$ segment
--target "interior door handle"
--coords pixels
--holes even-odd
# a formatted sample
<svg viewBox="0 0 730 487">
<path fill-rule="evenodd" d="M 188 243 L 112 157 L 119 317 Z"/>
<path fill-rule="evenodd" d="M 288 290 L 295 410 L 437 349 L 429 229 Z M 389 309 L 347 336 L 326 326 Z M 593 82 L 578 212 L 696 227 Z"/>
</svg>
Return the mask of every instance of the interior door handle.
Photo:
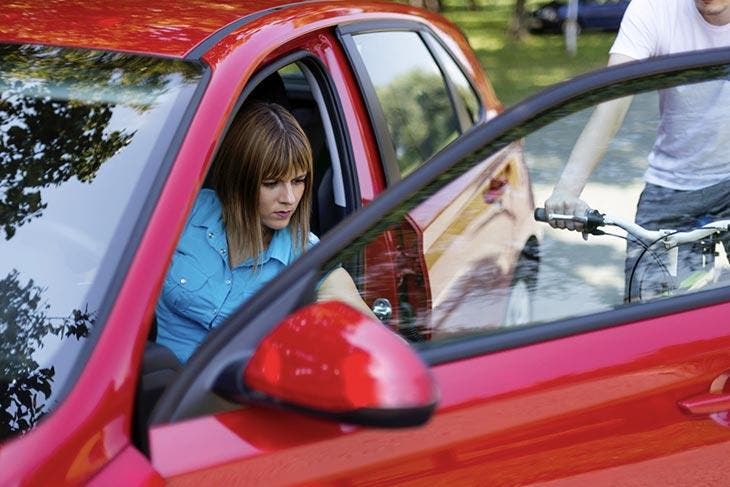
<svg viewBox="0 0 730 487">
<path fill-rule="evenodd" d="M 730 392 L 726 391 L 725 387 L 730 377 L 730 372 L 725 372 L 719 376 L 711 383 L 709 391 L 678 402 L 679 407 L 684 413 L 695 415 L 705 415 L 730 411 Z"/>
</svg>

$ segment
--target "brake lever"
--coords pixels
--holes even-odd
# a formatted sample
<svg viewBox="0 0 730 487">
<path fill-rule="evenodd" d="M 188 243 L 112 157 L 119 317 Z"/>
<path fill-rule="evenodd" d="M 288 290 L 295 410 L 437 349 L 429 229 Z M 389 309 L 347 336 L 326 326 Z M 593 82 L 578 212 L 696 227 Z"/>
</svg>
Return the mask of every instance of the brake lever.
<svg viewBox="0 0 730 487">
<path fill-rule="evenodd" d="M 597 229 L 593 229 L 589 231 L 584 231 L 582 232 L 582 236 L 584 241 L 588 241 L 588 236 L 590 235 L 594 235 L 598 236 L 605 235 L 605 232 L 601 230 Z"/>
</svg>

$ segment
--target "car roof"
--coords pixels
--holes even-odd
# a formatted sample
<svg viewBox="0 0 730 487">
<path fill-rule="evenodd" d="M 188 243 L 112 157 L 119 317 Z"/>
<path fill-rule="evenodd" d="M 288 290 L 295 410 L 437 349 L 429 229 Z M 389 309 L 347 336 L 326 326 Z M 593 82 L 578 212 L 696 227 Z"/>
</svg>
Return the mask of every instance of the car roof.
<svg viewBox="0 0 730 487">
<path fill-rule="evenodd" d="M 304 7 L 318 9 L 324 12 L 339 8 L 358 8 L 364 3 L 375 3 L 350 0 L 306 1 L 267 0 L 123 0 L 92 2 L 86 0 L 47 0 L 38 2 L 14 2 L 4 5 L 0 13 L 0 42 L 31 43 L 133 52 L 173 57 L 183 57 L 210 36 L 234 23 L 240 24 L 260 16 Z M 404 7 L 394 3 L 381 3 L 378 9 L 404 12 Z"/>
</svg>

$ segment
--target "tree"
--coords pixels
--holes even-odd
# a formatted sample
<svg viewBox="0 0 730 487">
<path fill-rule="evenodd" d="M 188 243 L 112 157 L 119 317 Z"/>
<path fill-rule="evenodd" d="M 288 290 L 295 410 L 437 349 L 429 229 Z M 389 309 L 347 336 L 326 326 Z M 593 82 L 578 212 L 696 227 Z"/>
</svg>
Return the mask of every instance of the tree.
<svg viewBox="0 0 730 487">
<path fill-rule="evenodd" d="M 513 12 L 508 30 L 508 35 L 514 39 L 523 39 L 527 34 L 527 21 L 525 0 L 515 0 Z"/>
<path fill-rule="evenodd" d="M 405 73 L 377 91 L 391 133 L 402 172 L 409 172 L 440 149 L 456 135 L 452 108 L 444 90 L 443 78 L 439 75 L 415 69 Z"/>
<path fill-rule="evenodd" d="M 440 12 L 442 9 L 441 0 L 408 0 L 408 3 L 413 6 L 424 8 L 431 11 L 436 12 Z"/>
</svg>

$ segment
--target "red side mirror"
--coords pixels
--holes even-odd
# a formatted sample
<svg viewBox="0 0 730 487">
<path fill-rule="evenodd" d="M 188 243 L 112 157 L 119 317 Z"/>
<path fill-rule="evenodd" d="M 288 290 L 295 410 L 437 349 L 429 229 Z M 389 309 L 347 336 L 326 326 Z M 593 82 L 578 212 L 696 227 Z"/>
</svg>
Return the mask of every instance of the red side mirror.
<svg viewBox="0 0 730 487">
<path fill-rule="evenodd" d="M 216 392 L 239 402 L 253 402 L 296 409 L 356 424 L 393 427 L 419 425 L 428 420 L 437 403 L 438 393 L 429 370 L 406 341 L 375 320 L 340 302 L 333 301 L 313 304 L 294 313 L 277 326 L 261 343 L 248 363 L 230 367 L 220 375 L 216 384 Z"/>
</svg>

